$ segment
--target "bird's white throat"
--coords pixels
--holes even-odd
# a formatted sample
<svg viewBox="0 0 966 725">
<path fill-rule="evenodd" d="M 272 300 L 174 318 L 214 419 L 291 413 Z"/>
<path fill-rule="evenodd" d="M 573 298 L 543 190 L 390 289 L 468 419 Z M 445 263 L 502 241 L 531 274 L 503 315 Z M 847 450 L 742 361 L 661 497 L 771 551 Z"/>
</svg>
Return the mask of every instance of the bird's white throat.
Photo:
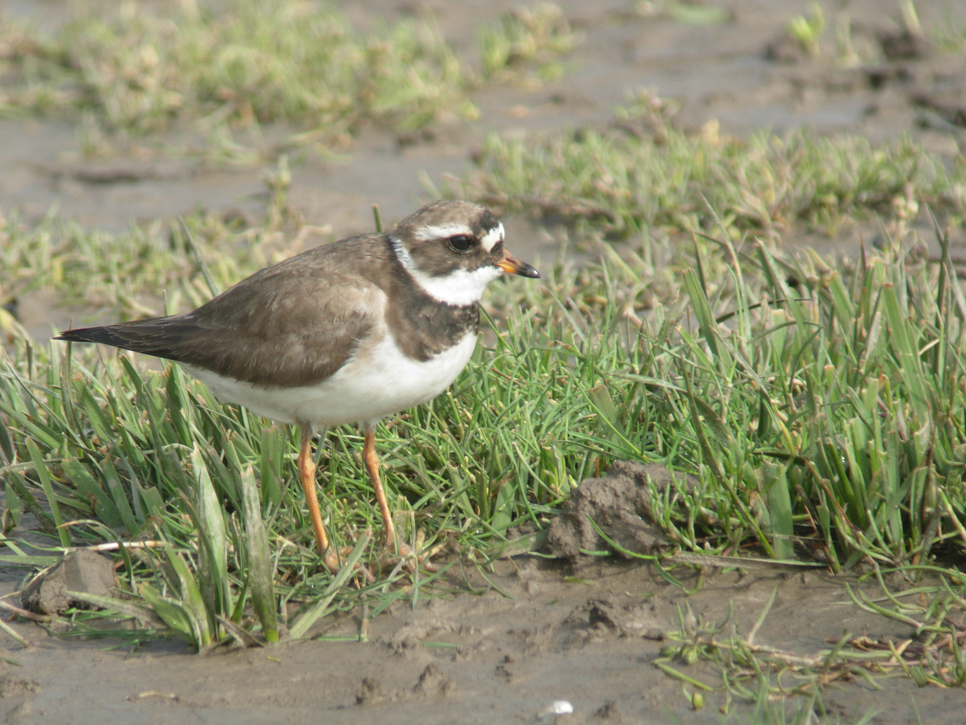
<svg viewBox="0 0 966 725">
<path fill-rule="evenodd" d="M 400 240 L 391 235 L 392 247 L 401 264 L 423 290 L 437 301 L 456 306 L 465 306 L 478 303 L 487 285 L 503 274 L 502 268 L 492 265 L 487 265 L 472 271 L 458 269 L 444 276 L 430 276 L 419 270 L 414 260 Z"/>
</svg>

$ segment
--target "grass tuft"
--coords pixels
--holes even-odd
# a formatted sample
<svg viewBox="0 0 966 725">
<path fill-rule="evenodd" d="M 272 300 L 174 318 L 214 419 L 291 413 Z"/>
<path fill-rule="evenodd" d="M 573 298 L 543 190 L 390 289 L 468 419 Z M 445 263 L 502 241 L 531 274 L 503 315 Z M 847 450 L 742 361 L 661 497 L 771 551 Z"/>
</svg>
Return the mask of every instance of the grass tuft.
<svg viewBox="0 0 966 725">
<path fill-rule="evenodd" d="M 328 132 L 346 132 L 364 119 L 397 123 L 404 127 L 418 127 L 433 120 L 440 111 L 468 111 L 461 65 L 431 23 L 402 22 L 370 38 L 357 37 L 342 14 L 325 3 L 286 0 L 263 3 L 246 0 L 218 13 L 203 7 L 180 5 L 180 12 L 161 14 L 123 3 L 114 15 L 82 14 L 48 37 L 5 22 L 0 31 L 13 51 L 7 63 L 13 71 L 1 95 L 3 107 L 36 113 L 92 111 L 105 129 L 141 134 L 162 129 L 183 116 L 244 124 L 285 121 Z"/>
<path fill-rule="evenodd" d="M 405 132 L 456 117 L 474 118 L 479 113 L 467 95 L 481 78 L 506 81 L 521 77 L 550 78 L 562 73 L 558 57 L 573 48 L 575 38 L 558 6 L 547 4 L 510 13 L 496 26 L 479 30 L 483 70 L 476 70 L 456 55 L 431 18 L 401 21 L 365 36 L 353 31 L 345 15 L 329 3 L 306 0 L 243 1 L 217 10 L 187 2 L 167 12 L 123 2 L 114 13 L 82 13 L 51 34 L 0 18 L 0 46 L 6 49 L 0 91 L 0 114 L 65 114 L 83 119 L 82 145 L 88 154 L 110 149 L 112 138 L 141 137 L 188 121 L 205 134 L 205 158 L 228 166 L 258 162 L 263 154 L 235 140 L 235 129 L 249 129 L 261 147 L 259 127 L 279 122 L 294 130 L 286 145 L 311 143 L 338 151 L 366 123 L 377 123 Z"/>
<path fill-rule="evenodd" d="M 478 35 L 482 67 L 482 75 L 485 80 L 521 81 L 537 82 L 557 79 L 564 73 L 558 58 L 570 51 L 579 43 L 579 37 L 572 32 L 565 16 L 556 4 L 544 3 L 532 9 L 518 8 L 503 15 L 497 24 L 481 26 Z"/>
<path fill-rule="evenodd" d="M 697 135 L 684 132 L 673 126 L 670 106 L 654 97 L 641 94 L 631 106 L 618 109 L 615 119 L 604 131 L 586 128 L 550 134 L 541 139 L 489 137 L 478 159 L 478 170 L 449 187 L 450 195 L 475 199 L 501 210 L 527 212 L 539 218 L 562 219 L 623 239 L 653 227 L 708 231 L 719 226 L 709 209 L 722 210 L 724 226 L 734 241 L 750 230 L 775 239 L 799 220 L 831 234 L 848 218 L 874 214 L 895 218 L 914 217 L 925 203 L 940 208 L 961 208 L 966 169 L 960 160 L 948 168 L 939 157 L 929 153 L 907 138 L 881 145 L 856 136 L 831 137 L 797 130 L 782 138 L 762 132 L 745 141 L 723 136 L 711 121 Z"/>
</svg>

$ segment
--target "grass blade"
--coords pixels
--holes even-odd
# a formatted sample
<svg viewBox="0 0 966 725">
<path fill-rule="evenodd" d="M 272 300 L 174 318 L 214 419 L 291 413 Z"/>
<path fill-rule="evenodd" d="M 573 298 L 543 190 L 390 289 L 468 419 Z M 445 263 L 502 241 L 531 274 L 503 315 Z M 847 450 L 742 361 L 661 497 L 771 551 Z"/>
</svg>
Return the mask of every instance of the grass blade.
<svg viewBox="0 0 966 725">
<path fill-rule="evenodd" d="M 51 510 L 51 514 L 62 546 L 68 548 L 72 544 L 69 533 L 63 524 L 59 503 L 54 494 L 51 477 L 46 462 L 32 438 L 28 438 L 26 444 L 28 450 Z"/>
<path fill-rule="evenodd" d="M 290 629 L 291 637 L 296 640 L 302 637 L 325 611 L 340 589 L 353 573 L 358 562 L 369 543 L 370 538 L 368 534 L 360 538 L 347 559 L 345 564 L 327 587 L 320 601 L 303 613 L 295 622 Z"/>
<path fill-rule="evenodd" d="M 254 608 L 261 624 L 266 640 L 270 643 L 278 642 L 278 618 L 274 592 L 272 556 L 267 533 L 261 514 L 259 496 L 252 467 L 248 465 L 241 474 L 241 484 L 244 524 L 244 546 L 248 568 L 248 578 Z"/>
</svg>

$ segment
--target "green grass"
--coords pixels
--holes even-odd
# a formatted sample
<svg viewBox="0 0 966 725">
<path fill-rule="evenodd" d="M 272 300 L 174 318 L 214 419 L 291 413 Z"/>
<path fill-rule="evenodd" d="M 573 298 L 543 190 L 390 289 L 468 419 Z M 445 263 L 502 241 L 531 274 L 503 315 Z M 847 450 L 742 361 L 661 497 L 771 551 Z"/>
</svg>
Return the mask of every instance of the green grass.
<svg viewBox="0 0 966 725">
<path fill-rule="evenodd" d="M 325 588 L 329 576 L 314 574 L 313 538 L 294 479 L 292 433 L 271 427 L 241 411 L 225 410 L 199 385 L 185 381 L 175 366 L 158 373 L 137 370 L 124 356 L 98 361 L 93 350 L 75 350 L 69 359 L 59 344 L 50 357 L 38 350 L 29 359 L 23 348 L 0 375 L 0 406 L 12 430 L 0 443 L 13 520 L 39 497 L 49 503 L 53 514 L 40 520 L 58 545 L 144 537 L 171 543 L 160 557 L 170 565 L 164 568 L 146 551 L 147 562 L 133 562 L 130 585 L 173 627 L 204 649 L 220 624 L 244 600 L 253 549 L 242 534 L 259 511 L 269 523 L 272 552 L 262 560 L 274 562 L 277 580 L 295 585 L 279 588 L 283 599 L 299 603 Z M 378 432 L 393 509 L 401 513 L 401 534 L 410 541 L 424 528 L 430 541 L 452 537 L 465 552 L 477 551 L 484 560 L 492 537 L 502 538 L 511 523 L 526 520 L 542 526 L 573 481 L 597 469 L 601 453 L 582 439 L 599 428 L 580 385 L 568 375 L 550 375 L 545 361 L 562 354 L 503 339 L 493 351 L 481 353 L 472 373 L 439 399 Z M 323 451 L 330 528 L 341 544 L 380 528 L 358 460 L 361 441 L 355 430 L 339 431 Z M 246 478 L 261 481 L 261 507 L 245 505 Z M 202 578 L 217 580 L 221 595 L 205 602 Z M 359 600 L 360 593 L 345 591 L 336 606 Z M 544 393 L 530 401 L 520 387 L 539 387 Z M 526 451 L 548 451 L 541 461 L 532 461 Z M 58 528 L 60 519 L 85 521 L 80 525 Z M 391 596 L 388 580 L 378 582 L 383 597 Z M 224 516 L 212 507 L 216 499 L 227 507 Z M 30 492 L 37 481 L 45 482 L 40 493 Z"/>
<path fill-rule="evenodd" d="M 909 140 L 877 145 L 859 138 L 761 134 L 746 142 L 722 137 L 712 123 L 695 135 L 675 129 L 665 103 L 642 96 L 605 129 L 550 134 L 541 139 L 489 140 L 476 173 L 450 189 L 498 208 L 568 221 L 576 243 L 622 238 L 598 263 L 548 265 L 542 281 L 493 285 L 486 305 L 489 328 L 465 373 L 437 400 L 385 421 L 376 432 L 389 497 L 403 539 L 452 552 L 484 570 L 517 525 L 544 529 L 575 485 L 621 459 L 656 461 L 698 476 L 695 489 L 652 490 L 652 510 L 670 545 L 658 556 L 672 579 L 675 554 L 805 560 L 881 582 L 881 597 L 854 590 L 856 605 L 911 626 L 920 639 L 900 654 L 861 659 L 851 639 L 825 653 L 828 672 L 901 671 L 920 684 L 961 685 L 966 678 L 961 632 L 966 580 L 957 567 L 966 546 L 966 368 L 966 302 L 944 231 L 934 231 L 942 259 L 926 258 L 913 223 L 929 206 L 944 213 L 947 227 L 963 226 L 964 163 L 931 156 Z M 322 615 L 366 605 L 374 617 L 393 602 L 444 590 L 439 575 L 387 573 L 367 584 L 352 565 L 375 563 L 380 520 L 361 463 L 362 436 L 349 426 L 332 432 L 319 451 L 324 514 L 336 544 L 355 548 L 338 576 L 319 570 L 312 531 L 295 473 L 296 433 L 219 402 L 175 365 L 144 368 L 125 355 L 57 343 L 39 348 L 0 307 L 0 328 L 10 345 L 0 355 L 0 473 L 6 493 L 5 533 L 32 513 L 55 555 L 69 546 L 121 541 L 122 587 L 135 596 L 98 614 L 71 613 L 83 632 L 90 617 L 136 618 L 135 642 L 173 631 L 202 651 L 231 638 L 245 644 L 307 634 Z M 19 80 L 5 90 L 52 101 L 18 108 L 95 114 L 113 130 L 142 133 L 194 116 L 252 124 L 276 120 L 347 132 L 363 118 L 404 126 L 427 123 L 463 100 L 468 76 L 428 25 L 404 24 L 361 42 L 332 10 L 305 19 L 306 4 L 240 5 L 228 15 L 185 14 L 182 37 L 154 15 L 117 22 L 86 18 L 14 60 Z M 284 155 L 268 183 L 271 200 L 263 221 L 248 229 L 200 212 L 175 225 L 156 222 L 116 235 L 88 231 L 52 215 L 31 226 L 9 215 L 0 229 L 0 305 L 37 291 L 103 319 L 126 319 L 189 309 L 252 272 L 316 242 L 285 202 L 291 178 Z M 825 681 L 807 666 L 683 621 L 668 667 L 703 658 L 720 663 L 728 691 L 747 700 L 774 687 L 751 667 L 800 676 L 811 696 Z M 559 13 L 541 10 L 509 16 L 481 42 L 490 78 L 529 79 L 574 41 Z M 882 217 L 885 243 L 849 263 L 834 265 L 810 252 L 783 254 L 773 245 L 802 224 L 830 232 L 863 216 Z M 226 65 L 248 107 L 233 99 L 210 54 L 242 45 L 256 54 L 268 42 L 260 22 L 281 32 L 277 55 L 285 64 Z M 311 84 L 301 42 L 332 38 L 318 53 L 344 54 L 354 65 L 335 59 L 324 92 Z M 97 72 L 116 81 L 133 57 L 157 70 L 157 80 L 138 65 L 129 83 L 97 85 Z M 896 574 L 916 580 L 916 599 L 893 593 L 885 583 Z M 10 561 L 31 568 L 44 560 L 10 540 Z M 169 106 L 168 72 L 185 97 Z M 349 84 L 344 108 L 334 101 L 339 78 Z M 423 79 L 436 96 L 413 95 Z"/>
<path fill-rule="evenodd" d="M 586 128 L 548 133 L 542 139 L 489 137 L 478 159 L 478 171 L 450 184 L 449 195 L 474 198 L 501 210 L 526 211 L 537 217 L 566 220 L 615 237 L 627 237 L 657 226 L 684 230 L 717 228 L 711 209 L 718 210 L 732 240 L 749 230 L 776 238 L 801 221 L 832 235 L 846 219 L 876 214 L 887 219 L 913 217 L 924 202 L 939 207 L 961 208 L 966 169 L 961 157 L 950 165 L 907 138 L 879 145 L 857 136 L 824 136 L 798 130 L 782 137 L 760 132 L 747 141 L 723 136 L 712 121 L 698 134 L 685 133 L 672 124 L 672 106 L 644 93 L 627 107 L 617 109 L 614 121 L 602 130 Z"/>
<path fill-rule="evenodd" d="M 835 267 L 813 253 L 783 254 L 743 231 L 742 216 L 687 215 L 630 238 L 619 255 L 607 244 L 600 264 L 550 264 L 541 283 L 495 284 L 488 297 L 488 339 L 455 384 L 435 401 L 385 421 L 376 434 L 390 500 L 403 539 L 450 551 L 484 569 L 517 525 L 544 528 L 575 485 L 619 459 L 655 461 L 698 475 L 696 488 L 653 492 L 652 510 L 670 545 L 664 567 L 684 566 L 675 553 L 807 560 L 883 582 L 881 598 L 855 591 L 856 604 L 912 627 L 922 642 L 897 657 L 860 658 L 851 639 L 835 651 L 836 667 L 903 672 L 921 684 L 960 685 L 966 678 L 966 659 L 958 644 L 966 580 L 956 567 L 966 545 L 964 477 L 966 442 L 965 300 L 945 235 L 938 227 L 939 261 L 910 252 L 924 243 L 910 227 L 918 205 L 933 193 L 927 177 L 909 177 L 900 197 L 892 197 L 885 245 Z M 31 511 L 56 552 L 68 545 L 153 540 L 158 548 L 128 548 L 122 553 L 124 587 L 138 598 L 95 616 L 136 617 L 139 641 L 169 628 L 203 650 L 229 637 L 245 643 L 307 632 L 320 616 L 367 603 L 373 616 L 398 598 L 441 591 L 440 578 L 418 575 L 411 589 L 397 587 L 399 572 L 348 587 L 358 577 L 350 564 L 336 577 L 318 570 L 313 534 L 294 473 L 295 433 L 214 400 L 205 388 L 168 364 L 160 371 L 135 366 L 129 357 L 82 347 L 37 347 L 6 317 L 11 346 L 0 370 L 0 469 L 6 491 L 8 528 Z M 88 232 L 51 217 L 32 227 L 8 221 L 0 283 L 10 299 L 31 288 L 120 317 L 162 312 L 188 309 L 253 270 L 297 250 L 306 232 L 285 206 L 289 177 L 284 160 L 270 182 L 271 201 L 262 224 L 246 230 L 197 214 L 168 234 L 156 224 L 115 236 Z M 329 435 L 319 454 L 327 524 L 338 545 L 355 546 L 354 558 L 373 565 L 380 522 L 361 464 L 359 431 L 345 427 Z M 674 668 L 695 654 L 721 663 L 734 696 L 747 698 L 760 681 L 736 679 L 736 651 L 773 671 L 790 666 L 814 688 L 823 684 L 797 664 L 712 637 L 697 644 L 682 638 Z M 722 188 L 706 187 L 706 200 L 739 198 L 722 162 L 712 169 Z M 612 235 L 618 208 L 613 215 L 582 216 L 582 234 Z M 919 581 L 916 600 L 892 594 L 884 582 L 896 573 Z M 890 154 L 847 140 L 840 142 L 855 155 L 868 151 L 888 167 Z M 11 560 L 31 567 L 38 561 L 14 548 Z M 694 223 L 690 245 L 676 229 Z"/>
<path fill-rule="evenodd" d="M 234 131 L 276 122 L 294 129 L 284 145 L 314 143 L 337 150 L 366 123 L 377 123 L 403 132 L 455 117 L 474 117 L 478 113 L 467 94 L 485 78 L 507 81 L 521 76 L 548 77 L 559 72 L 558 58 L 576 42 L 557 6 L 518 10 L 492 26 L 479 26 L 482 69 L 473 68 L 446 43 L 431 17 L 403 20 L 365 36 L 353 30 L 344 14 L 329 3 L 302 0 L 242 1 L 215 11 L 202 4 L 182 3 L 167 13 L 129 3 L 112 13 L 80 13 L 56 32 L 46 33 L 0 18 L 0 44 L 11 50 L 4 56 L 0 86 L 0 115 L 59 114 L 83 118 L 82 142 L 88 153 L 106 153 L 115 138 L 141 137 L 177 124 L 192 124 L 207 134 L 206 155 L 213 161 L 240 163 L 261 156 L 254 150 L 224 154 L 239 143 Z"/>
<path fill-rule="evenodd" d="M 180 116 L 218 118 L 242 123 L 284 121 L 309 124 L 309 128 L 343 132 L 366 118 L 411 127 L 432 121 L 442 109 L 467 111 L 462 66 L 431 23 L 402 22 L 371 37 L 360 37 L 352 31 L 344 15 L 325 3 L 287 1 L 262 3 L 246 0 L 220 13 L 187 2 L 180 11 L 168 16 L 124 4 L 116 15 L 82 14 L 49 37 L 8 23 L 2 32 L 19 50 L 8 63 L 15 76 L 3 91 L 8 113 L 20 108 L 34 113 L 64 110 L 93 112 L 106 129 L 143 133 L 164 128 Z"/>
<path fill-rule="evenodd" d="M 817 3 L 811 3 L 809 7 L 809 18 L 803 15 L 795 16 L 789 20 L 786 30 L 787 34 L 801 46 L 810 56 L 817 57 L 821 54 L 819 42 L 826 29 L 827 22 L 821 6 Z"/>
<path fill-rule="evenodd" d="M 950 10 L 944 14 L 943 22 L 939 23 L 933 32 L 933 39 L 939 48 L 947 52 L 962 52 L 966 47 L 966 22 L 960 17 L 955 17 Z"/>
<path fill-rule="evenodd" d="M 27 293 L 42 290 L 53 293 L 59 303 L 83 308 L 90 319 L 102 317 L 128 319 L 163 314 L 165 306 L 175 311 L 197 306 L 210 298 L 212 284 L 222 290 L 256 270 L 297 253 L 327 237 L 328 231 L 298 225 L 298 216 L 285 204 L 291 178 L 287 158 L 283 156 L 265 184 L 270 198 L 264 219 L 254 227 L 239 230 L 233 220 L 202 212 L 185 216 L 183 225 L 177 220 L 131 226 L 126 233 L 112 234 L 82 228 L 53 214 L 34 225 L 23 224 L 13 213 L 0 228 L 0 305 L 8 304 Z M 205 266 L 212 280 L 205 277 Z"/>
<path fill-rule="evenodd" d="M 559 78 L 564 71 L 559 59 L 575 47 L 579 39 L 571 30 L 567 20 L 558 6 L 545 2 L 533 9 L 519 8 L 505 14 L 496 25 L 482 25 L 478 32 L 483 79 L 490 80 L 537 82 Z"/>
<path fill-rule="evenodd" d="M 481 563 L 516 523 L 544 527 L 573 486 L 619 459 L 658 460 L 700 476 L 695 491 L 672 491 L 653 500 L 657 519 L 675 549 L 710 554 L 753 550 L 770 557 L 817 559 L 835 570 L 929 570 L 947 582 L 935 591 L 935 607 L 914 617 L 889 601 L 879 605 L 941 636 L 964 596 L 965 578 L 940 563 L 965 546 L 962 450 L 966 450 L 966 374 L 962 366 L 966 305 L 948 259 L 931 264 L 896 247 L 834 270 L 814 255 L 776 256 L 759 242 L 739 252 L 728 242 L 700 242 L 692 255 L 650 239 L 639 254 L 593 266 L 550 268 L 544 286 L 519 282 L 493 290 L 490 307 L 494 336 L 450 390 L 431 403 L 385 422 L 376 434 L 390 498 L 404 539 L 443 542 Z M 359 589 L 331 589 L 331 576 L 315 571 L 312 534 L 294 471 L 295 434 L 218 402 L 174 365 L 154 372 L 133 366 L 128 357 L 54 343 L 49 352 L 18 339 L 0 374 L 0 457 L 12 522 L 31 509 L 56 546 L 147 538 L 168 543 L 159 550 L 131 550 L 126 562 L 126 583 L 172 627 L 203 648 L 238 626 L 243 631 L 278 609 L 264 602 L 286 601 L 290 626 L 321 597 L 329 608 L 349 608 L 366 595 L 384 604 L 399 595 L 390 577 Z M 381 528 L 360 463 L 361 437 L 353 428 L 336 430 L 321 451 L 326 517 L 338 543 L 350 544 Z M 966 676 L 966 665 L 956 653 L 951 676 L 956 683 Z M 671 264 L 656 276 L 653 258 Z M 249 578 L 261 566 L 261 590 Z M 358 552 L 371 561 L 375 546 Z"/>
</svg>

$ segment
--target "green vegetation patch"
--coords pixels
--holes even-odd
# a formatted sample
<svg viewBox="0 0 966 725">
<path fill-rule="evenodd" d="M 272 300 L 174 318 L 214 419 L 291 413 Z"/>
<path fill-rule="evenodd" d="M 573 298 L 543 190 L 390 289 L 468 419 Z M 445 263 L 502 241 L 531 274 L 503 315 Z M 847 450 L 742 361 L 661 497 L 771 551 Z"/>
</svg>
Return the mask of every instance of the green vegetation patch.
<svg viewBox="0 0 966 725">
<path fill-rule="evenodd" d="M 798 220 L 831 232 L 849 215 L 914 216 L 920 204 L 961 207 L 966 187 L 966 167 L 961 158 L 949 166 L 907 138 L 882 145 L 857 136 L 824 136 L 797 130 L 783 137 L 760 132 L 747 142 L 722 135 L 713 121 L 696 134 L 682 132 L 671 123 L 669 105 L 645 95 L 631 106 L 617 110 L 615 121 L 602 131 L 588 128 L 552 133 L 540 139 L 489 137 L 478 159 L 478 170 L 450 187 L 450 193 L 513 211 L 525 210 L 537 216 L 581 222 L 612 236 L 626 237 L 648 227 L 667 226 L 685 230 L 707 229 L 716 224 L 709 208 L 718 209 L 735 240 L 746 229 L 777 235 Z"/>
<path fill-rule="evenodd" d="M 212 288 L 224 289 L 264 266 L 280 261 L 322 241 L 328 234 L 328 230 L 299 225 L 298 216 L 286 203 L 291 177 L 286 156 L 265 181 L 270 200 L 262 223 L 239 230 L 238 220 L 201 212 L 167 223 L 157 221 L 116 234 L 81 228 L 52 214 L 33 225 L 24 224 L 14 215 L 0 220 L 0 306 L 15 303 L 18 298 L 38 290 L 53 295 L 58 304 L 81 307 L 87 316 L 78 318 L 78 322 L 104 316 L 123 320 L 163 314 L 165 309 L 182 310 L 196 307 L 210 299 Z M 0 329 L 5 320 L 0 309 Z"/>
<path fill-rule="evenodd" d="M 343 15 L 326 4 L 311 2 L 257 2 L 246 0 L 219 14 L 187 2 L 180 13 L 165 17 L 124 3 L 115 17 L 92 14 L 79 17 L 48 38 L 6 25 L 4 34 L 17 50 L 7 62 L 9 79 L 1 97 L 6 110 L 23 109 L 39 113 L 52 110 L 91 110 L 108 129 L 125 129 L 141 133 L 165 127 L 176 117 L 210 115 L 238 121 L 286 121 L 307 124 L 310 128 L 349 129 L 363 118 L 393 122 L 407 128 L 426 124 L 444 109 L 466 113 L 471 107 L 464 95 L 465 78 L 460 64 L 431 23 L 403 22 L 369 38 L 358 38 Z"/>
<path fill-rule="evenodd" d="M 390 499 L 404 537 L 431 550 L 442 544 L 483 568 L 517 525 L 544 528 L 573 487 L 619 459 L 656 461 L 697 475 L 698 485 L 651 492 L 654 517 L 668 539 L 668 552 L 647 556 L 666 567 L 691 566 L 683 556 L 754 553 L 762 559 L 816 561 L 835 570 L 863 570 L 883 581 L 896 568 L 913 579 L 925 573 L 929 600 L 855 598 L 862 605 L 908 624 L 929 641 L 895 661 L 923 682 L 959 683 L 966 680 L 966 655 L 928 642 L 956 641 L 966 579 L 948 562 L 966 548 L 964 476 L 966 443 L 966 303 L 943 237 L 942 261 L 930 262 L 895 246 L 836 269 L 811 253 L 796 259 L 775 255 L 761 242 L 739 251 L 724 238 L 700 241 L 692 254 L 650 237 L 638 253 L 597 266 L 547 268 L 545 285 L 496 285 L 487 308 L 494 327 L 455 386 L 433 402 L 387 420 L 376 434 Z M 0 371 L 0 468 L 6 488 L 9 526 L 31 510 L 51 537 L 51 547 L 117 541 L 153 540 L 157 548 L 131 549 L 125 584 L 151 612 L 202 649 L 214 642 L 277 628 L 268 615 L 282 610 L 284 623 L 302 633 L 321 614 L 367 602 L 374 613 L 401 595 L 390 573 L 356 590 L 342 585 L 356 576 L 350 565 L 338 579 L 317 570 L 313 536 L 294 471 L 295 433 L 214 400 L 205 388 L 168 364 L 160 373 L 137 368 L 128 357 L 54 343 L 49 351 L 17 338 Z M 358 460 L 362 439 L 353 428 L 340 428 L 321 449 L 324 508 L 332 534 L 372 567 L 378 554 L 365 533 L 379 530 L 379 516 Z"/>
<path fill-rule="evenodd" d="M 489 80 L 550 80 L 560 77 L 564 71 L 558 59 L 576 46 L 578 38 L 571 30 L 566 18 L 558 6 L 550 3 L 544 3 L 533 9 L 519 8 L 505 14 L 496 25 L 483 25 L 478 32 L 483 78 Z"/>
<path fill-rule="evenodd" d="M 5 49 L 0 76 L 0 114 L 67 112 L 87 114 L 102 129 L 142 134 L 167 127 L 177 120 L 203 118 L 207 129 L 226 122 L 244 126 L 254 123 L 288 122 L 324 141 L 327 134 L 352 133 L 364 120 L 387 124 L 402 130 L 419 128 L 445 117 L 476 115 L 466 93 L 480 82 L 481 74 L 459 59 L 431 19 L 405 20 L 365 36 L 353 31 L 344 15 L 330 4 L 305 0 L 242 1 L 217 12 L 194 2 L 179 4 L 179 11 L 164 15 L 131 3 L 123 3 L 115 15 L 92 13 L 75 18 L 49 36 L 9 21 L 0 21 L 0 43 Z M 485 77 L 511 78 L 533 67 L 546 77 L 557 56 L 574 46 L 574 38 L 558 8 L 547 4 L 533 11 L 521 10 L 480 31 Z"/>
</svg>

